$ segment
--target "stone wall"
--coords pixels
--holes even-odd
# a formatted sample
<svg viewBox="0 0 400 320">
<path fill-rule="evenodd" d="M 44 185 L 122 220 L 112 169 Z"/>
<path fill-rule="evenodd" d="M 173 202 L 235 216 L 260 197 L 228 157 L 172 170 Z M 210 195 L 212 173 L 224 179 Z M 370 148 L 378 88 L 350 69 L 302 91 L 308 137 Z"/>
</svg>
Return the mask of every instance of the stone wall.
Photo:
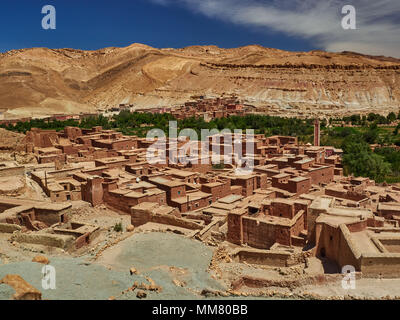
<svg viewBox="0 0 400 320">
<path fill-rule="evenodd" d="M 18 232 L 20 233 L 13 233 L 12 240 L 17 242 L 24 243 L 38 244 L 52 247 L 56 247 L 64 249 L 69 249 L 73 245 L 75 241 L 75 237 L 71 236 L 42 233 L 24 233 Z"/>
<path fill-rule="evenodd" d="M 4 168 L 0 167 L 0 177 L 20 176 L 23 176 L 25 173 L 25 167 L 21 166 L 22 167 L 8 167 Z"/>
<path fill-rule="evenodd" d="M 18 225 L 14 224 L 0 223 L 0 233 L 12 233 L 16 231 L 21 231 L 22 227 Z"/>
</svg>

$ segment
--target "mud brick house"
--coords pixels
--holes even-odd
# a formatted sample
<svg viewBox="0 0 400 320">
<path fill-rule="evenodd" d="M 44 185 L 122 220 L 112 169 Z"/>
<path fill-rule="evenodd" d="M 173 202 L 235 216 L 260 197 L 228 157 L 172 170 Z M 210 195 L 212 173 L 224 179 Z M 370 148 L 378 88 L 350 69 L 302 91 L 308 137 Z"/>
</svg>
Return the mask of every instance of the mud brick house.
<svg viewBox="0 0 400 320">
<path fill-rule="evenodd" d="M 0 224 L 8 224 L 22 226 L 26 227 L 29 230 L 35 231 L 46 228 L 54 224 L 68 221 L 71 205 L 68 203 L 58 204 L 39 201 L 26 200 L 11 198 L 0 197 Z M 2 225 L 3 229 L 8 226 Z"/>
<path fill-rule="evenodd" d="M 133 140 L 125 138 L 120 138 L 118 139 L 103 139 L 93 140 L 92 142 L 92 146 L 94 147 L 103 148 L 111 150 L 131 150 L 137 148 L 137 142 Z"/>
<path fill-rule="evenodd" d="M 292 145 L 298 145 L 298 139 L 297 137 L 285 136 L 271 136 L 266 139 L 266 143 L 269 145 L 277 146 Z"/>
<path fill-rule="evenodd" d="M 334 175 L 334 167 L 330 166 L 314 165 L 306 170 L 306 176 L 308 176 L 311 180 L 311 184 L 318 185 L 323 184 L 327 184 L 333 181 Z"/>
<path fill-rule="evenodd" d="M 98 236 L 100 229 L 100 227 L 80 222 L 74 221 L 61 224 L 58 226 L 53 228 L 53 232 L 56 234 L 73 236 L 75 239 L 75 248 L 78 249 L 82 247 L 91 243 L 96 236 Z"/>
<path fill-rule="evenodd" d="M 206 207 L 212 204 L 212 196 L 211 194 L 199 191 L 193 191 L 191 192 L 187 192 L 185 196 L 183 196 L 171 199 L 171 203 L 173 207 L 177 207 L 180 211 L 182 213 Z"/>
<path fill-rule="evenodd" d="M 392 278 L 400 276 L 400 252 L 399 248 L 400 238 L 399 233 L 400 229 L 395 227 L 387 228 L 383 217 L 377 217 L 368 209 L 349 208 L 337 207 L 334 198 L 316 198 L 309 208 L 309 214 L 316 218 L 314 223 L 310 226 L 315 231 L 308 234 L 313 235 L 313 242 L 315 240 L 317 256 L 324 257 L 336 262 L 340 268 L 346 265 L 352 265 L 366 277 Z"/>
<path fill-rule="evenodd" d="M 311 158 L 314 158 L 316 163 L 324 163 L 326 154 L 325 153 L 325 148 L 323 147 L 312 146 L 314 147 L 309 147 L 305 148 L 304 153 Z"/>
<path fill-rule="evenodd" d="M 166 192 L 167 198 L 167 203 L 168 205 L 172 205 L 172 199 L 174 199 L 187 196 L 186 195 L 186 184 L 183 182 L 172 180 L 167 179 L 163 177 L 151 177 L 153 178 L 148 178 L 148 182 L 155 185 L 160 189 Z"/>
<path fill-rule="evenodd" d="M 380 217 L 384 217 L 386 219 L 400 221 L 400 203 L 396 202 L 384 202 L 378 204 L 377 210 Z"/>
<path fill-rule="evenodd" d="M 290 174 L 282 173 L 279 174 L 274 176 L 272 176 L 272 187 L 284 190 L 297 195 L 308 192 L 311 186 L 311 181 L 309 177 L 304 177 L 300 176 L 294 177 L 292 178 Z"/>
<path fill-rule="evenodd" d="M 228 215 L 228 225 L 227 240 L 238 245 L 246 244 L 252 247 L 263 249 L 269 249 L 274 243 L 278 243 L 289 246 L 295 245 L 302 246 L 305 244 L 307 225 L 307 203 L 299 200 L 298 202 L 288 200 L 279 199 L 266 202 L 262 210 L 255 212 L 250 207 L 232 210 Z"/>
<path fill-rule="evenodd" d="M 231 194 L 232 193 L 231 186 L 231 180 L 227 179 L 224 181 L 213 182 L 202 184 L 201 187 L 201 191 L 212 195 L 212 201 L 213 203 L 220 199 L 225 197 Z"/>
<path fill-rule="evenodd" d="M 253 194 L 255 189 L 257 189 L 260 187 L 258 183 L 260 178 L 257 178 L 257 175 L 241 175 L 235 176 L 237 175 L 232 175 L 227 177 L 232 180 L 231 181 L 231 185 L 233 186 L 237 186 L 241 187 L 243 197 L 244 196 L 245 197 L 249 196 Z"/>
<path fill-rule="evenodd" d="M 56 143 L 58 143 L 59 139 L 57 132 L 54 130 L 43 130 L 35 128 L 30 129 L 32 130 L 26 133 L 26 141 L 27 145 L 30 145 L 35 148 L 44 148 L 51 147 Z"/>
</svg>

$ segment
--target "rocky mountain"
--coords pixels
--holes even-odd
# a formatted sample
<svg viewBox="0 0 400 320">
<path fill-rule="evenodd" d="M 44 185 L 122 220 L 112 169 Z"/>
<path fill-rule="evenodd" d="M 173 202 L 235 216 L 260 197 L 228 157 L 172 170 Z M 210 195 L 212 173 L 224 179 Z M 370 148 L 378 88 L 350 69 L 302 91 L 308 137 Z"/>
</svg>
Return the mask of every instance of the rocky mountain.
<svg viewBox="0 0 400 320">
<path fill-rule="evenodd" d="M 90 112 L 99 107 L 115 106 L 121 103 L 132 103 L 139 107 L 170 106 L 185 102 L 195 95 L 219 96 L 225 94 L 235 94 L 252 105 L 274 108 L 305 110 L 351 110 L 371 108 L 377 111 L 383 110 L 398 109 L 400 98 L 400 60 L 392 58 L 369 56 L 350 52 L 334 53 L 320 51 L 302 52 L 290 52 L 258 46 L 252 46 L 230 49 L 222 49 L 215 46 L 195 46 L 178 49 L 156 49 L 139 43 L 123 48 L 106 48 L 95 51 L 38 48 L 15 50 L 0 54 L 0 109 L 6 117 L 26 116 L 62 113 Z"/>
</svg>

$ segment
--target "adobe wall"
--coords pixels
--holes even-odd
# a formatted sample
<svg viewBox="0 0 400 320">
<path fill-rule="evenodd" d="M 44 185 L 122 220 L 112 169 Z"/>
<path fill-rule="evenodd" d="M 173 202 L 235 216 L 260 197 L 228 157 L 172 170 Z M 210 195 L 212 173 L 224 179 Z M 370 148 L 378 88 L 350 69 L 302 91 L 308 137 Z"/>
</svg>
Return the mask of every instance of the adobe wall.
<svg viewBox="0 0 400 320">
<path fill-rule="evenodd" d="M 89 179 L 86 184 L 82 184 L 81 189 L 82 195 L 82 199 L 85 201 L 90 202 L 94 207 L 103 203 L 103 189 L 102 185 L 103 179 L 99 177 Z"/>
<path fill-rule="evenodd" d="M 232 253 L 232 258 L 239 262 L 246 262 L 252 264 L 272 266 L 279 267 L 287 267 L 292 254 L 289 253 L 279 252 L 275 252 L 267 250 L 243 249 L 239 249 Z"/>
<path fill-rule="evenodd" d="M 263 222 L 251 217 L 245 216 L 242 218 L 243 228 L 243 243 L 245 243 L 252 247 L 263 249 L 268 249 L 276 242 L 286 245 L 290 245 L 290 229 L 288 226 L 287 228 L 272 224 Z"/>
<path fill-rule="evenodd" d="M 204 226 L 201 225 L 183 218 L 179 218 L 169 214 L 153 214 L 151 218 L 151 222 L 152 222 L 169 225 L 177 227 L 180 227 L 193 230 L 202 229 Z"/>
<path fill-rule="evenodd" d="M 82 130 L 80 128 L 74 127 L 66 127 L 64 130 L 64 137 L 65 137 L 71 140 L 75 140 L 77 137 L 82 136 Z"/>
<path fill-rule="evenodd" d="M 338 198 L 350 200 L 355 201 L 359 201 L 363 200 L 367 198 L 366 196 L 360 193 L 346 190 L 339 190 L 329 189 L 325 189 L 325 195 L 327 195 Z"/>
<path fill-rule="evenodd" d="M 304 229 L 305 231 L 305 218 L 302 216 L 305 214 L 302 210 L 298 213 L 300 216 L 295 223 L 290 229 L 290 232 L 291 236 L 298 236 Z"/>
<path fill-rule="evenodd" d="M 300 181 L 293 181 L 289 180 L 288 183 L 288 187 L 287 191 L 294 193 L 298 195 L 306 193 L 310 190 L 311 186 L 312 183 L 310 179 L 306 179 L 308 180 Z"/>
<path fill-rule="evenodd" d="M 25 173 L 25 167 L 21 166 L 19 167 L 8 167 L 4 168 L 0 167 L 0 177 L 19 176 L 23 176 Z"/>
<path fill-rule="evenodd" d="M 227 219 L 228 226 L 227 237 L 227 241 L 239 245 L 241 245 L 243 241 L 243 236 L 242 238 L 243 233 L 242 216 L 238 214 L 235 214 L 229 213 Z"/>
<path fill-rule="evenodd" d="M 383 254 L 378 254 L 374 255 L 370 254 L 363 255 L 361 259 L 361 269 L 363 277 L 378 278 L 382 277 L 385 278 L 396 278 L 400 277 L 400 271 L 399 267 L 400 263 L 400 254 L 396 253 L 387 253 Z"/>
<path fill-rule="evenodd" d="M 46 223 L 48 225 L 53 225 L 53 224 L 61 222 L 61 217 L 62 215 L 66 216 L 64 221 L 68 221 L 69 209 L 61 210 L 59 211 L 50 209 L 40 208 L 36 208 L 34 209 L 36 220 Z"/>
<path fill-rule="evenodd" d="M 141 198 L 125 197 L 124 195 L 120 194 L 115 194 L 107 192 L 105 192 L 104 195 L 104 202 L 112 207 L 124 212 L 128 213 L 131 211 L 131 207 L 135 206 L 140 203 L 145 202 L 146 197 Z"/>
<path fill-rule="evenodd" d="M 287 191 L 291 193 L 298 194 L 303 194 L 308 192 L 311 187 L 311 180 L 309 179 L 302 181 L 296 181 L 288 179 L 284 179 L 280 180 L 276 179 L 272 179 L 272 187 L 273 187 Z"/>
<path fill-rule="evenodd" d="M 236 179 L 232 180 L 232 186 L 241 186 L 242 188 L 242 195 L 245 197 L 252 195 L 254 190 L 257 185 L 257 179 L 255 175 L 254 178 L 246 179 Z"/>
<path fill-rule="evenodd" d="M 360 271 L 361 267 L 361 254 L 352 240 L 350 231 L 344 223 L 337 228 L 324 223 L 325 224 L 318 224 L 317 238 L 316 245 L 317 251 L 317 256 L 322 256 L 324 251 L 327 258 L 337 262 L 339 266 L 350 265 L 354 266 L 357 271 Z"/>
<path fill-rule="evenodd" d="M 12 240 L 17 242 L 24 243 L 38 244 L 52 247 L 56 247 L 64 249 L 68 249 L 74 244 L 75 240 L 74 236 L 61 235 L 42 233 L 34 232 L 36 233 L 24 233 L 18 232 L 20 233 L 13 233 Z"/>
<path fill-rule="evenodd" d="M 269 213 L 270 215 L 292 219 L 295 216 L 294 207 L 291 203 L 285 203 L 287 202 L 276 200 L 278 201 L 275 201 L 271 202 Z"/>
<path fill-rule="evenodd" d="M 262 278 L 258 278 L 248 275 L 240 277 L 240 278 L 232 283 L 232 290 L 239 290 L 243 286 L 254 288 L 278 287 L 287 288 L 294 288 L 307 285 L 325 285 L 329 283 L 338 282 L 344 279 L 342 274 L 325 274 L 321 275 L 315 275 L 307 276 L 295 279 L 287 279 L 279 280 Z M 362 278 L 361 272 L 355 272 L 355 279 L 357 280 Z"/>
<path fill-rule="evenodd" d="M 131 213 L 130 211 L 131 217 L 131 224 L 136 227 L 138 227 L 147 223 L 148 222 L 150 222 L 152 217 L 152 213 L 150 211 L 143 209 L 137 209 L 131 208 Z"/>
<path fill-rule="evenodd" d="M 307 239 L 311 244 L 315 244 L 316 238 L 316 220 L 319 216 L 320 214 L 325 213 L 326 213 L 326 209 L 322 208 L 324 209 L 309 208 L 307 216 L 307 222 L 306 222 L 308 234 L 307 235 Z"/>
<path fill-rule="evenodd" d="M 223 198 L 231 194 L 231 187 L 229 181 L 225 183 L 224 183 L 221 185 L 213 187 L 209 187 L 204 185 L 202 185 L 201 190 L 203 192 L 208 193 L 212 195 L 212 201 L 215 202 L 219 199 Z"/>
<path fill-rule="evenodd" d="M 18 225 L 14 224 L 0 223 L 0 233 L 12 233 L 16 231 L 21 231 L 22 229 L 22 227 Z"/>
<path fill-rule="evenodd" d="M 94 238 L 98 236 L 100 232 L 100 229 L 95 230 L 97 231 L 92 232 L 88 232 L 82 235 L 75 240 L 75 248 L 78 249 L 92 242 Z"/>
<path fill-rule="evenodd" d="M 220 218 L 218 219 L 214 219 L 214 221 L 212 221 L 205 227 L 196 234 L 196 235 L 199 239 L 203 241 L 209 238 L 212 234 L 212 232 L 218 232 L 220 224 L 222 224 L 225 219 L 224 218 Z"/>
<path fill-rule="evenodd" d="M 311 184 L 315 184 L 317 185 L 323 183 L 328 183 L 333 181 L 334 173 L 334 168 L 333 166 L 329 166 L 325 168 L 322 167 L 317 169 L 314 169 L 316 168 L 310 170 L 307 175 L 311 178 Z"/>
<path fill-rule="evenodd" d="M 210 205 L 210 201 L 212 201 L 212 199 L 211 195 L 206 198 L 203 198 L 198 200 L 194 200 L 184 203 L 177 203 L 172 200 L 171 203 L 173 207 L 178 207 L 181 213 L 199 209 L 206 207 Z"/>
</svg>

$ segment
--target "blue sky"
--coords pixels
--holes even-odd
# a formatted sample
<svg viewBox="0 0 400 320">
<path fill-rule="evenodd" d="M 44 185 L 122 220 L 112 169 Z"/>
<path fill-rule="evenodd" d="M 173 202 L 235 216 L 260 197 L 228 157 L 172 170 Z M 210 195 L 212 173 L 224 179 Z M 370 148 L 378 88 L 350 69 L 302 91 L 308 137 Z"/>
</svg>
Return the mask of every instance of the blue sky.
<svg viewBox="0 0 400 320">
<path fill-rule="evenodd" d="M 316 49 L 335 51 L 349 50 L 375 54 L 399 56 L 400 24 L 400 0 L 379 0 L 377 6 L 374 1 L 366 0 L 345 1 L 339 0 L 168 0 L 48 0 L 44 1 L 32 0 L 2 0 L 0 10 L 0 30 L 3 30 L 0 43 L 0 51 L 32 47 L 95 49 L 111 46 L 127 46 L 136 42 L 159 48 L 172 47 L 183 47 L 191 45 L 215 45 L 226 48 L 257 44 L 267 47 L 296 51 L 306 51 Z M 350 2 L 357 8 L 357 30 L 342 30 L 341 25 L 341 7 Z M 42 7 L 48 3 L 56 7 L 57 30 L 45 30 L 41 29 Z"/>
</svg>

